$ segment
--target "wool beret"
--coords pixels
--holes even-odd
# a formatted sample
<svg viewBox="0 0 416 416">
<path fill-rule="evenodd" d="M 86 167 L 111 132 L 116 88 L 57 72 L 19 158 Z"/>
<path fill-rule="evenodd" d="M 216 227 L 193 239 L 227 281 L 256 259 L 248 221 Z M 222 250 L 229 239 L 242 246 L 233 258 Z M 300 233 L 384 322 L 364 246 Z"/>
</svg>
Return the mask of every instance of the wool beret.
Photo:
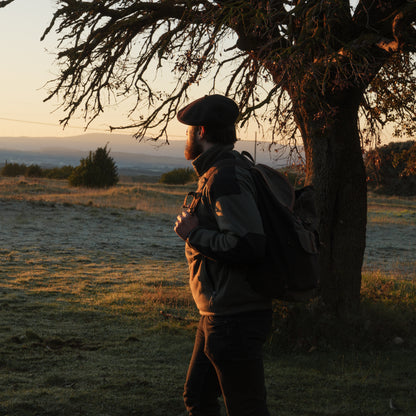
<svg viewBox="0 0 416 416">
<path fill-rule="evenodd" d="M 181 123 L 192 126 L 208 126 L 220 128 L 235 124 L 239 114 L 239 110 L 237 104 L 232 100 L 224 96 L 215 94 L 216 95 L 206 95 L 192 102 L 178 112 L 177 118 Z"/>
</svg>

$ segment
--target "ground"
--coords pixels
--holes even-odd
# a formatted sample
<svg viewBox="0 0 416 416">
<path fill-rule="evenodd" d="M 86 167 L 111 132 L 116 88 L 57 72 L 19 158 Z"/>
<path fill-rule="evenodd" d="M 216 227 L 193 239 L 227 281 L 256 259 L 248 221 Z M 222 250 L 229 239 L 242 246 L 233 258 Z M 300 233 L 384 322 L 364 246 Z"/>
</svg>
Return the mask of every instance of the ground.
<svg viewBox="0 0 416 416">
<path fill-rule="evenodd" d="M 183 242 L 173 233 L 173 224 L 188 187 L 169 187 L 156 184 L 123 184 L 113 189 L 97 191 L 68 188 L 65 182 L 18 179 L 12 181 L 0 179 L 0 401 L 0 416 L 99 416 L 183 416 L 182 387 L 190 354 L 197 315 L 187 285 L 187 270 L 183 252 Z M 282 416 L 381 416 L 393 414 L 400 407 L 404 416 L 416 413 L 415 364 L 413 348 L 402 334 L 404 341 L 395 346 L 393 336 L 386 340 L 386 349 L 367 350 L 295 350 L 276 354 L 271 350 L 266 353 L 266 375 L 271 414 Z M 371 196 L 365 269 L 379 272 L 390 279 L 412 281 L 416 278 L 415 246 L 416 224 L 416 201 Z"/>
</svg>

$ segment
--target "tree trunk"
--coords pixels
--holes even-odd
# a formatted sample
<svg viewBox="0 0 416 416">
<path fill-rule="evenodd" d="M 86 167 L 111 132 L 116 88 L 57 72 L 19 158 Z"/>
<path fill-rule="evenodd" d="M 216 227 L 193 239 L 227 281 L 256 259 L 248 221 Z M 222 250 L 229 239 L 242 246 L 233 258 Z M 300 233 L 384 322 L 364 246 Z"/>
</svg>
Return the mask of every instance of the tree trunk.
<svg viewBox="0 0 416 416">
<path fill-rule="evenodd" d="M 359 136 L 357 120 L 358 107 L 361 94 L 357 91 L 331 101 L 330 106 L 334 111 L 334 115 L 317 117 L 318 111 L 311 110 L 309 102 L 302 102 L 296 116 L 297 122 L 302 125 L 301 131 L 305 145 L 307 162 L 307 172 L 311 172 L 311 179 L 316 191 L 318 212 L 320 216 L 321 260 L 321 293 L 323 301 L 331 310 L 340 315 L 344 315 L 358 311 L 360 302 L 361 272 L 365 248 L 367 209 L 367 201 L 366 178 Z"/>
</svg>

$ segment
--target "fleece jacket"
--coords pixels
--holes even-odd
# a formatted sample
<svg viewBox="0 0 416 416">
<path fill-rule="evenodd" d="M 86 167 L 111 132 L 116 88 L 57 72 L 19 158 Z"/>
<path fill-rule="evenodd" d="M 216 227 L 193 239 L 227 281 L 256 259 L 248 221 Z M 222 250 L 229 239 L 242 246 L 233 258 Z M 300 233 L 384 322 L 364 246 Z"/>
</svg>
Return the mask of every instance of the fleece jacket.
<svg viewBox="0 0 416 416">
<path fill-rule="evenodd" d="M 241 155 L 230 146 L 213 146 L 196 158 L 193 162 L 193 166 L 199 178 L 196 196 L 198 200 L 195 211 L 200 225 L 190 233 L 186 241 L 185 251 L 189 267 L 191 292 L 201 315 L 230 315 L 254 311 L 271 309 L 271 299 L 258 293 L 251 288 L 247 277 L 249 273 L 256 273 L 256 264 L 260 264 L 265 255 L 266 239 L 263 228 L 261 216 L 257 207 L 255 186 L 249 170 L 240 164 L 229 161 L 241 159 Z M 227 159 L 227 163 L 219 163 Z"/>
</svg>

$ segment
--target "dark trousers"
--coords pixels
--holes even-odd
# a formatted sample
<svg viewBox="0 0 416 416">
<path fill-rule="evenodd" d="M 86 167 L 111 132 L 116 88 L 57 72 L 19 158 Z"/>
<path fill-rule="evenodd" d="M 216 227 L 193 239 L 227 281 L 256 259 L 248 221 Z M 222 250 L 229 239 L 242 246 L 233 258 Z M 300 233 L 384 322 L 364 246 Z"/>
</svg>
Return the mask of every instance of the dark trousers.
<svg viewBox="0 0 416 416">
<path fill-rule="evenodd" d="M 196 333 L 195 344 L 187 375 L 184 392 L 185 405 L 190 416 L 220 416 L 220 409 L 218 399 L 222 393 L 228 416 L 269 416 L 266 403 L 266 392 L 264 378 L 262 347 L 271 328 L 271 311 L 256 311 L 248 313 L 230 316 L 205 316 L 201 317 Z"/>
</svg>

